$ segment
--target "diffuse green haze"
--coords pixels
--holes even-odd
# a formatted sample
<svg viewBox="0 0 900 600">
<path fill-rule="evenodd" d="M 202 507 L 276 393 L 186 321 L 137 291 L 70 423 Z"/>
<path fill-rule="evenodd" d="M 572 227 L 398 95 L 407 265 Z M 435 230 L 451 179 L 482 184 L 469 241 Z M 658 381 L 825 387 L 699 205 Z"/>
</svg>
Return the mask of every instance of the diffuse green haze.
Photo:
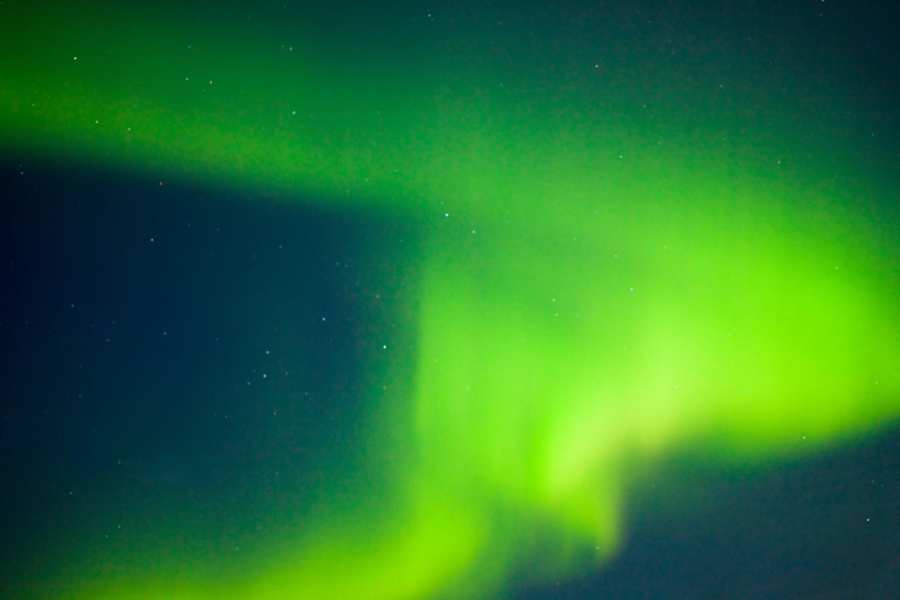
<svg viewBox="0 0 900 600">
<path fill-rule="evenodd" d="M 779 75 L 761 71 L 738 81 L 724 75 L 727 57 L 690 68 L 656 64 L 639 50 L 619 51 L 612 65 L 582 41 L 535 49 L 527 36 L 443 28 L 421 15 L 417 27 L 439 27 L 418 37 L 400 30 L 392 44 L 317 35 L 315 17 L 296 26 L 248 25 L 231 14 L 205 21 L 199 9 L 172 16 L 118 7 L 40 10 L 4 5 L 0 140 L 12 150 L 81 157 L 153 173 L 229 183 L 418 219 L 429 237 L 424 256 L 409 257 L 424 266 L 413 397 L 374 398 L 372 445 L 378 449 L 398 421 L 408 427 L 403 464 L 384 479 L 385 497 L 306 527 L 296 542 L 223 578 L 196 572 L 151 576 L 134 567 L 83 584 L 83 598 L 424 598 L 447 593 L 468 597 L 497 593 L 507 570 L 539 550 L 547 573 L 557 574 L 615 551 L 632 464 L 651 464 L 661 453 L 691 445 L 708 450 L 710 460 L 761 460 L 814 449 L 877 428 L 900 413 L 900 313 L 891 226 L 876 223 L 882 182 L 869 183 L 866 162 L 847 163 L 849 139 L 830 130 L 827 115 L 794 132 L 798 110 L 778 87 Z M 788 160 L 809 143 L 828 143 L 829 151 Z"/>
</svg>

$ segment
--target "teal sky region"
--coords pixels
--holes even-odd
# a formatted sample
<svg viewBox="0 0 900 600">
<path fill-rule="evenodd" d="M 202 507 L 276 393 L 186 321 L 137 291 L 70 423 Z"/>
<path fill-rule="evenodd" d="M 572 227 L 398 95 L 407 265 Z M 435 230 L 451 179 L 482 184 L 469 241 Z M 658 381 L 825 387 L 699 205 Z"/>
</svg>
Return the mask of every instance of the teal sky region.
<svg viewBox="0 0 900 600">
<path fill-rule="evenodd" d="M 135 506 L 148 524 L 114 551 L 94 537 L 55 532 L 71 562 L 31 588 L 34 597 L 109 598 L 469 598 L 501 596 L 524 564 L 536 581 L 553 581 L 603 567 L 625 539 L 626 508 L 669 457 L 684 455 L 726 471 L 809 456 L 884 430 L 900 415 L 900 254 L 898 241 L 895 84 L 870 79 L 877 70 L 836 24 L 849 8 L 812 2 L 786 8 L 744 3 L 681 6 L 659 3 L 462 6 L 226 3 L 214 5 L 5 2 L 0 8 L 0 146 L 4 154 L 98 167 L 160 181 L 228 190 L 292 214 L 338 214 L 359 223 L 402 223 L 416 243 L 402 246 L 373 235 L 361 261 L 393 265 L 407 304 L 390 317 L 372 308 L 368 323 L 393 322 L 401 340 L 361 336 L 357 422 L 321 452 L 324 472 L 297 506 L 270 517 L 271 540 L 224 560 L 209 530 L 190 531 L 190 518 L 165 518 L 187 508 Z M 160 479 L 181 479 L 175 457 L 157 467 Z M 272 398 L 292 392 L 287 384 L 271 388 Z M 295 339 L 297 356 L 314 343 Z M 254 436 L 277 433 L 258 423 Z"/>
</svg>

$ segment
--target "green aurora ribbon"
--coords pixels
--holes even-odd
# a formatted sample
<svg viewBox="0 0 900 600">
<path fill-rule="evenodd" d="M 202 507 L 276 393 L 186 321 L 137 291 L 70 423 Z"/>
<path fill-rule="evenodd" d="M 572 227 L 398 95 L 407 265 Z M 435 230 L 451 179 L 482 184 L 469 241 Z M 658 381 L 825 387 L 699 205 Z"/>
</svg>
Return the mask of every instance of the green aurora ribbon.
<svg viewBox="0 0 900 600">
<path fill-rule="evenodd" d="M 806 82 L 791 65 L 767 63 L 778 51 L 750 47 L 751 56 L 719 55 L 715 40 L 672 58 L 599 24 L 603 15 L 588 15 L 576 24 L 465 10 L 456 21 L 402 4 L 369 25 L 375 11 L 339 20 L 340 7 L 273 16 L 227 3 L 215 9 L 6 3 L 0 9 L 0 143 L 7 150 L 257 190 L 281 202 L 324 202 L 350 210 L 375 212 L 419 223 L 426 239 L 422 255 L 408 257 L 422 267 L 413 383 L 396 368 L 400 398 L 373 389 L 371 435 L 358 443 L 402 449 L 403 460 L 383 473 L 383 493 L 339 515 L 324 515 L 278 551 L 222 578 L 201 569 L 149 575 L 136 567 L 119 569 L 107 579 L 78 582 L 76 598 L 392 598 L 495 596 L 511 568 L 540 553 L 540 575 L 557 576 L 616 551 L 624 506 L 640 469 L 684 448 L 724 465 L 771 460 L 814 451 L 889 424 L 900 412 L 900 285 L 893 175 L 881 166 L 839 78 Z"/>
</svg>

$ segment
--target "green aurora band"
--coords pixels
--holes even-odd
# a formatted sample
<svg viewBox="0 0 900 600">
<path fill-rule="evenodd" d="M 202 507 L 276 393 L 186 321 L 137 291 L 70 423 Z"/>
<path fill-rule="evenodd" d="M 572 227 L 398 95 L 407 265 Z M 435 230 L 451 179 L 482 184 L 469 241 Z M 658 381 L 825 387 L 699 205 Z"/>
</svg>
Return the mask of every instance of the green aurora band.
<svg viewBox="0 0 900 600">
<path fill-rule="evenodd" d="M 308 18 L 273 18 L 224 5 L 215 12 L 186 7 L 48 6 L 9 2 L 0 7 L 0 146 L 10 153 L 89 161 L 146 173 L 254 189 L 281 202 L 317 202 L 417 222 L 426 236 L 423 254 L 408 259 L 421 265 L 416 355 L 393 371 L 399 395 L 372 390 L 370 436 L 358 441 L 378 456 L 403 457 L 379 469 L 381 492 L 342 511 L 326 508 L 291 541 L 224 574 L 209 566 L 216 557 L 186 558 L 175 568 L 143 569 L 155 552 L 133 540 L 135 560 L 92 557 L 108 565 L 106 577 L 73 577 L 74 598 L 243 598 L 386 599 L 497 596 L 511 571 L 540 552 L 543 576 L 554 578 L 610 556 L 618 546 L 627 493 L 641 493 L 634 474 L 683 449 L 724 465 L 754 463 L 812 452 L 888 425 L 900 412 L 900 289 L 891 179 L 847 121 L 854 112 L 837 79 L 805 85 L 789 65 L 733 73 L 735 57 L 715 57 L 715 49 L 669 62 L 615 38 L 554 24 L 529 35 L 529 16 L 507 21 L 501 35 L 484 24 L 498 19 L 485 14 L 448 25 L 419 11 L 389 32 L 355 23 L 338 27 L 330 13 L 310 9 Z M 765 63 L 766 52 L 743 61 Z"/>
</svg>

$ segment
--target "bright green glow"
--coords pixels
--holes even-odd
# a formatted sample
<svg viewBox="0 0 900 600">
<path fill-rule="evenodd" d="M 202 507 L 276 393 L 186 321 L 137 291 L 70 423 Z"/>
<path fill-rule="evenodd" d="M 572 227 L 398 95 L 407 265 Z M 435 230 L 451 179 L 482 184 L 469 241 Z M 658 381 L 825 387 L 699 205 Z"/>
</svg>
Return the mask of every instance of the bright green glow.
<svg viewBox="0 0 900 600">
<path fill-rule="evenodd" d="M 135 11 L 32 14 L 22 9 L 5 24 L 0 98 L 0 140 L 10 147 L 66 156 L 74 154 L 155 173 L 245 185 L 291 197 L 315 197 L 419 220 L 431 236 L 424 264 L 415 393 L 377 406 L 373 446 L 393 419 L 409 421 L 408 459 L 384 485 L 391 498 L 341 517 L 320 519 L 288 546 L 223 575 L 201 568 L 146 575 L 138 566 L 83 584 L 83 598 L 424 598 L 437 594 L 488 595 L 502 585 L 505 569 L 537 551 L 554 574 L 615 550 L 631 464 L 650 464 L 665 451 L 693 446 L 706 449 L 711 460 L 757 460 L 810 450 L 878 427 L 900 413 L 900 327 L 894 248 L 875 242 L 873 225 L 850 207 L 879 201 L 852 165 L 824 176 L 831 160 L 782 167 L 777 158 L 793 150 L 777 119 L 787 120 L 791 106 L 770 106 L 758 132 L 730 135 L 746 124 L 693 91 L 680 98 L 705 116 L 702 129 L 675 110 L 644 108 L 639 86 L 614 75 L 598 85 L 589 63 L 573 91 L 551 61 L 533 66 L 489 61 L 450 35 L 448 57 L 414 59 L 381 50 L 345 57 L 297 31 L 299 42 L 243 32 L 226 20 L 199 33 Z M 663 98 L 679 77 L 643 84 L 650 98 Z"/>
</svg>

